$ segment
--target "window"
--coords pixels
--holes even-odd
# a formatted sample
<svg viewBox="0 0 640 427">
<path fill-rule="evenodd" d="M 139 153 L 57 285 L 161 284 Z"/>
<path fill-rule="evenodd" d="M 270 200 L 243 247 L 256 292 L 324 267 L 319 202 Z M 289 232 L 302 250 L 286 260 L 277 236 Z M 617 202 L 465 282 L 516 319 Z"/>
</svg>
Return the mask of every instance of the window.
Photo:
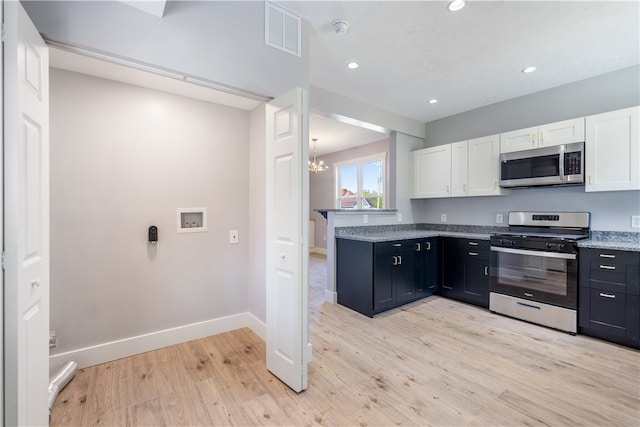
<svg viewBox="0 0 640 427">
<path fill-rule="evenodd" d="M 386 178 L 385 162 L 386 152 L 374 155 L 334 164 L 336 188 L 336 207 L 345 209 L 380 209 L 384 208 L 384 189 Z"/>
</svg>

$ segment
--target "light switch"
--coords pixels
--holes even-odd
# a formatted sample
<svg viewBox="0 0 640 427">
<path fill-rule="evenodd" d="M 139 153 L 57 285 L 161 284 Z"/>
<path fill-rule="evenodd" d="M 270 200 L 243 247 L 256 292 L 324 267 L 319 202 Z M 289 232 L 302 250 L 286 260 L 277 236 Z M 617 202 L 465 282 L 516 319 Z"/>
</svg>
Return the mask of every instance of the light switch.
<svg viewBox="0 0 640 427">
<path fill-rule="evenodd" d="M 229 240 L 231 244 L 235 244 L 239 243 L 239 237 L 238 230 L 230 230 Z"/>
<path fill-rule="evenodd" d="M 631 227 L 634 228 L 640 228 L 640 216 L 637 216 L 635 215 L 631 217 Z"/>
</svg>

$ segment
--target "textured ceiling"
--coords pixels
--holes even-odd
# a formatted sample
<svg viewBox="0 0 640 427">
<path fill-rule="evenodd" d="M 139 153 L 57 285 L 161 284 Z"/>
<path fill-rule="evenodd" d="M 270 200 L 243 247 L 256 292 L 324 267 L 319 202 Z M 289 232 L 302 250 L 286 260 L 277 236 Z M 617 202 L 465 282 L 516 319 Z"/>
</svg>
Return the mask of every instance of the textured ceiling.
<svg viewBox="0 0 640 427">
<path fill-rule="evenodd" d="M 428 122 L 483 106 L 628 67 L 640 63 L 640 1 L 586 1 L 468 1 L 465 8 L 455 14 L 447 10 L 447 1 L 276 1 L 279 5 L 309 22 L 311 37 L 309 51 L 302 54 L 310 57 L 310 81 L 312 85 L 424 122 Z M 95 64 L 67 55 L 53 53 L 52 66 L 78 71 L 250 110 L 257 102 L 157 76 L 145 76 L 142 72 L 93 60 Z M 310 138 L 318 137 L 318 153 L 323 154 L 383 139 L 385 135 L 312 115 L 310 121 Z M 331 23 L 336 19 L 346 19 L 350 25 L 349 31 L 341 36 L 332 32 Z M 348 70 L 345 65 L 355 59 L 361 66 L 355 70 Z M 520 71 L 531 64 L 539 69 L 534 73 L 524 74 Z M 435 104 L 427 103 L 432 97 L 440 101 Z M 164 1 L 154 1 L 160 6 L 164 9 Z M 183 6 L 178 1 L 173 8 Z"/>
<path fill-rule="evenodd" d="M 455 13 L 447 10 L 448 2 L 436 1 L 307 1 L 303 2 L 285 1 L 277 4 L 308 21 L 312 27 L 310 44 L 311 84 L 417 120 L 427 122 L 483 106 L 628 67 L 640 63 L 640 1 L 613 2 L 609 1 L 467 1 L 466 7 Z M 345 35 L 336 35 L 330 25 L 336 19 L 346 19 L 351 26 Z M 346 63 L 357 61 L 361 67 L 355 70 L 347 70 Z M 533 65 L 538 71 L 523 75 L 521 69 Z M 432 97 L 440 101 L 435 104 L 427 103 Z"/>
</svg>

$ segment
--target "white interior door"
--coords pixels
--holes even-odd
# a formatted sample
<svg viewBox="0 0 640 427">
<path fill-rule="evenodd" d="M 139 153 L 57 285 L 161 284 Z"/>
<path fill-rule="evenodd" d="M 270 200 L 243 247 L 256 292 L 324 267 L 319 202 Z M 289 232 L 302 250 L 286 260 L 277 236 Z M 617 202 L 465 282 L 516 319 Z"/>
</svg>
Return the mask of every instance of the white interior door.
<svg viewBox="0 0 640 427">
<path fill-rule="evenodd" d="M 267 368 L 297 393 L 307 388 L 307 365 L 310 359 L 311 350 L 308 341 L 308 226 L 308 124 L 306 92 L 298 88 L 268 103 L 266 122 L 266 156 L 267 246 L 266 251 L 267 263 L 267 311 L 266 315 L 267 339 Z"/>
<path fill-rule="evenodd" d="M 16 1 L 4 1 L 4 135 L 3 140 L 4 162 L 4 247 L 6 258 L 4 281 L 4 379 L 5 425 L 48 425 L 48 387 L 49 367 L 48 358 L 49 304 L 49 139 L 48 50 L 20 3 Z"/>
</svg>

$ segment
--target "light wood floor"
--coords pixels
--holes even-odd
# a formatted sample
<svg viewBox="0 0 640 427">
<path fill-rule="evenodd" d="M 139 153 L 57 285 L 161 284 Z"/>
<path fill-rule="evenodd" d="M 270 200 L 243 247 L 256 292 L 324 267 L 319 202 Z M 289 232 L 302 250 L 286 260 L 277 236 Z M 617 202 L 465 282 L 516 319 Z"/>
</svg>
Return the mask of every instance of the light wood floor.
<svg viewBox="0 0 640 427">
<path fill-rule="evenodd" d="M 265 370 L 265 344 L 247 328 L 80 370 L 56 401 L 51 426 L 265 425 L 452 425 L 537 425 L 639 426 L 640 422 L 640 352 L 582 336 L 574 336 L 489 313 L 489 311 L 435 296 L 370 319 L 338 305 L 324 303 L 324 257 L 311 257 L 310 335 L 314 353 L 309 369 L 309 389 L 298 396 Z"/>
</svg>

